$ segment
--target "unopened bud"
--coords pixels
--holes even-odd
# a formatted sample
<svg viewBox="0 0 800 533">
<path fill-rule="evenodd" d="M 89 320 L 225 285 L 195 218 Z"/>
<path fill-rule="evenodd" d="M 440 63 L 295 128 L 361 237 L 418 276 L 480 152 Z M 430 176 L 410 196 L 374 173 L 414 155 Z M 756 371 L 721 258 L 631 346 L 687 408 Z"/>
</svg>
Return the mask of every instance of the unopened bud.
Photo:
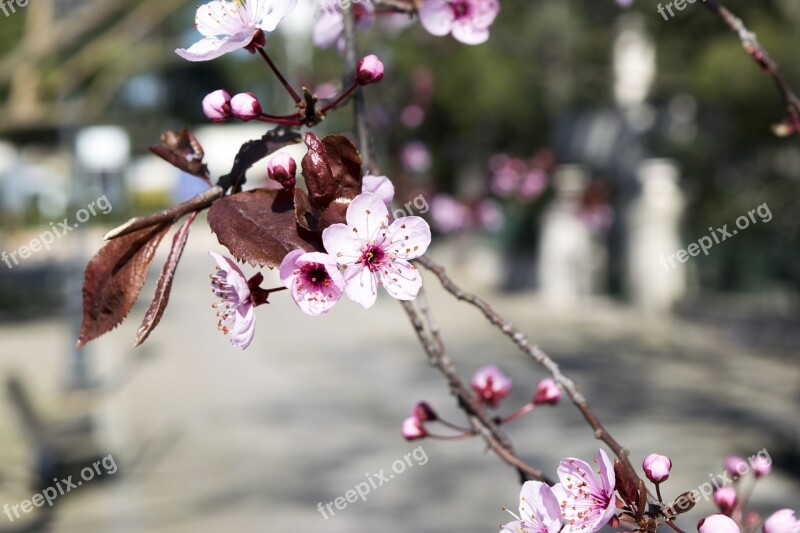
<svg viewBox="0 0 800 533">
<path fill-rule="evenodd" d="M 416 417 L 412 416 L 404 420 L 401 431 L 402 435 L 406 440 L 411 441 L 421 439 L 427 437 L 427 432 L 424 428 L 422 422 Z"/>
<path fill-rule="evenodd" d="M 262 111 L 261 105 L 256 97 L 251 93 L 239 93 L 232 98 L 230 103 L 231 105 L 232 114 L 237 118 L 244 121 L 249 121 L 259 116 Z"/>
<path fill-rule="evenodd" d="M 295 160 L 287 152 L 278 152 L 270 161 L 268 165 L 268 174 L 269 178 L 280 183 L 285 189 L 291 189 L 295 187 L 296 183 L 296 179 L 297 165 Z"/>
<path fill-rule="evenodd" d="M 426 402 L 420 402 L 414 406 L 412 412 L 412 416 L 423 422 L 435 421 L 438 419 L 438 415 L 430 405 Z"/>
<path fill-rule="evenodd" d="M 671 468 L 671 460 L 666 456 L 653 453 L 645 458 L 642 466 L 648 479 L 654 483 L 660 483 L 668 479 Z"/>
<path fill-rule="evenodd" d="M 718 514 L 715 514 L 700 520 L 697 527 L 699 533 L 740 533 L 740 530 L 737 524 L 730 518 L 726 516 Z"/>
<path fill-rule="evenodd" d="M 537 386 L 534 401 L 534 405 L 548 404 L 555 405 L 561 400 L 562 393 L 555 381 L 549 377 L 545 379 L 541 380 Z"/>
<path fill-rule="evenodd" d="M 714 501 L 721 513 L 730 517 L 737 503 L 737 495 L 736 490 L 731 487 L 722 487 L 713 494 Z"/>
<path fill-rule="evenodd" d="M 204 97 L 202 104 L 203 112 L 208 119 L 214 122 L 222 122 L 231 117 L 231 95 L 225 90 L 221 89 L 210 93 Z"/>
<path fill-rule="evenodd" d="M 377 56 L 373 55 L 368 55 L 360 60 L 357 67 L 356 80 L 359 85 L 366 85 L 379 82 L 384 77 L 384 66 Z"/>
<path fill-rule="evenodd" d="M 504 374 L 494 365 L 488 365 L 481 368 L 476 372 L 471 381 L 471 385 L 473 389 L 477 394 L 482 402 L 493 408 L 497 408 L 509 392 L 512 384 L 511 379 Z"/>
</svg>

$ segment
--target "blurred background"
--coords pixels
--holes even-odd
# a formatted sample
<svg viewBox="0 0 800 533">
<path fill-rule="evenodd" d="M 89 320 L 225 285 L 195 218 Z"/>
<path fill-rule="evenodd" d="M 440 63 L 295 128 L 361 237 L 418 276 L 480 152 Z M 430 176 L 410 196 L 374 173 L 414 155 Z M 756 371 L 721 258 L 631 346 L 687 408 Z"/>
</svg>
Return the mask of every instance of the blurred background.
<svg viewBox="0 0 800 533">
<path fill-rule="evenodd" d="M 328 316 L 311 320 L 284 297 L 259 310 L 255 342 L 241 353 L 216 331 L 208 278 L 214 266 L 206 252 L 223 250 L 201 219 L 195 223 L 163 322 L 143 347 L 132 349 L 136 328 L 156 284 L 151 279 L 126 323 L 82 350 L 73 348 L 80 323 L 82 271 L 109 229 L 133 216 L 174 205 L 202 191 L 205 185 L 146 152 L 164 130 L 190 126 L 204 146 L 212 176 L 226 173 L 241 143 L 264 135 L 265 125 L 208 123 L 199 102 L 216 88 L 257 94 L 267 114 L 291 114 L 292 102 L 262 62 L 242 51 L 208 63 L 183 62 L 172 50 L 195 42 L 194 3 L 176 0 L 37 0 L 32 4 L 0 3 L 0 331 L 0 505 L 13 506 L 110 455 L 116 468 L 97 467 L 94 479 L 31 512 L 0 517 L 0 531 L 108 532 L 263 531 L 494 531 L 509 518 L 498 509 L 517 505 L 516 474 L 475 442 L 403 442 L 398 429 L 414 403 L 425 398 L 454 422 L 460 418 L 440 376 L 430 369 L 399 306 L 384 295 L 370 312 L 344 301 Z M 800 150 L 797 137 L 779 138 L 771 132 L 787 112 L 771 80 L 762 74 L 727 27 L 697 2 L 666 21 L 650 1 L 623 8 L 611 0 L 503 1 L 488 44 L 473 47 L 430 35 L 404 15 L 384 17 L 358 33 L 360 52 L 378 54 L 387 67 L 385 80 L 366 91 L 378 167 L 397 184 L 396 210 L 427 217 L 435 231 L 430 257 L 446 265 L 455 281 L 483 295 L 574 375 L 610 431 L 629 448 L 635 464 L 653 451 L 669 455 L 675 464 L 664 497 L 696 488 L 723 471 L 722 459 L 766 449 L 774 462 L 772 475 L 758 481 L 751 508 L 765 516 L 778 508 L 800 506 L 800 299 Z M 428 278 L 430 299 L 462 378 L 493 362 L 515 379 L 507 410 L 529 401 L 541 374 L 471 309 L 455 303 Z M 316 4 L 303 0 L 267 42 L 268 52 L 293 84 L 329 98 L 341 87 L 343 60 L 337 50 L 312 46 Z M 597 447 L 577 411 L 563 405 L 537 411 L 507 427 L 521 455 L 551 475 L 565 454 L 589 459 Z M 726 4 L 754 30 L 793 87 L 800 88 L 800 4 L 795 0 L 730 1 Z M 327 519 L 317 510 L 420 445 L 428 458 Z M 331 113 L 318 133 L 352 133 L 352 113 L 350 107 Z M 688 531 L 715 506 L 703 501 L 680 525 Z M 264 183 L 263 163 L 249 173 L 250 185 Z M 707 254 L 689 245 L 713 238 Z M 167 254 L 160 251 L 152 275 Z"/>
</svg>

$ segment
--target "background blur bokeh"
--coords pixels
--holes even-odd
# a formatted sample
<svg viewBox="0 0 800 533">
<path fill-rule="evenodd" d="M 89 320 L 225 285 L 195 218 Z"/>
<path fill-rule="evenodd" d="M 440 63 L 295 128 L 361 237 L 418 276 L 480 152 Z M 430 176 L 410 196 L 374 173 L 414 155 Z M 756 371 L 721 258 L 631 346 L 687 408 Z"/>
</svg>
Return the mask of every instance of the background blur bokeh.
<svg viewBox="0 0 800 533">
<path fill-rule="evenodd" d="M 311 320 L 284 297 L 259 310 L 257 339 L 245 353 L 234 350 L 217 330 L 207 283 L 213 264 L 206 252 L 223 250 L 202 220 L 196 222 L 163 323 L 142 348 L 131 349 L 137 325 L 155 285 L 151 279 L 126 324 L 83 349 L 73 349 L 80 321 L 82 269 L 101 245 L 103 232 L 130 217 L 170 206 L 203 190 L 204 185 L 146 152 L 164 130 L 191 126 L 204 146 L 213 175 L 225 174 L 242 142 L 262 136 L 265 124 L 210 124 L 203 115 L 200 100 L 216 88 L 256 93 L 267 113 L 290 114 L 292 102 L 261 61 L 243 51 L 206 63 L 187 63 L 172 52 L 195 41 L 194 2 L 172 0 L 39 0 L 23 7 L 7 0 L 0 5 L 0 370 L 4 378 L 0 422 L 0 504 L 13 505 L 110 454 L 118 468 L 18 520 L 0 519 L 0 530 L 73 532 L 296 531 L 493 531 L 508 518 L 497 509 L 516 506 L 518 488 L 514 473 L 475 442 L 421 442 L 427 459 L 327 520 L 317 510 L 421 444 L 402 441 L 398 427 L 414 402 L 426 399 L 456 421 L 459 416 L 442 379 L 429 367 L 400 308 L 384 294 L 370 312 L 344 301 L 327 317 Z M 397 184 L 396 208 L 428 218 L 436 234 L 429 256 L 447 266 L 456 281 L 484 295 L 574 375 L 603 420 L 638 463 L 653 450 L 673 457 L 674 470 L 665 490 L 676 495 L 708 481 L 729 454 L 749 455 L 766 448 L 774 461 L 774 473 L 758 483 L 751 502 L 759 513 L 800 506 L 800 306 L 800 141 L 771 133 L 786 113 L 778 92 L 723 23 L 697 2 L 666 21 L 650 1 L 623 8 L 611 0 L 504 0 L 488 44 L 473 47 L 430 34 L 400 14 L 358 33 L 360 52 L 378 54 L 386 65 L 386 78 L 365 90 L 378 167 Z M 516 381 L 509 405 L 526 403 L 542 375 L 470 308 L 456 304 L 429 279 L 430 298 L 459 371 L 466 380 L 481 364 L 496 363 Z M 310 41 L 315 15 L 313 0 L 304 0 L 268 39 L 268 52 L 293 84 L 330 97 L 341 85 L 344 62 L 336 49 L 316 50 Z M 520 454 L 552 475 L 561 456 L 591 457 L 595 445 L 578 412 L 565 405 L 532 413 L 508 428 Z M 800 4 L 795 0 L 732 0 L 727 3 L 755 31 L 792 86 L 800 88 Z M 724 226 L 738 233 L 683 262 L 678 253 Z M 78 227 L 24 258 L 19 249 L 58 227 L 63 219 Z M 318 131 L 352 134 L 351 107 L 332 112 Z M 714 506 L 703 501 L 682 524 L 687 531 Z M 249 173 L 251 185 L 264 181 L 263 164 Z"/>
</svg>

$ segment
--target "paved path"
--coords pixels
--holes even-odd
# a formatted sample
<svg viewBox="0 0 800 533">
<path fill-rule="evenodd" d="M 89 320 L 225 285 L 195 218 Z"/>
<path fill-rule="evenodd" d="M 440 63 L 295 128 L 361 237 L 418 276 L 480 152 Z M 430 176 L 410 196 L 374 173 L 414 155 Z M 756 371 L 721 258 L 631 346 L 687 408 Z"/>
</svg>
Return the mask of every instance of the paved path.
<svg viewBox="0 0 800 533">
<path fill-rule="evenodd" d="M 344 301 L 330 315 L 316 320 L 301 314 L 284 296 L 258 311 L 258 329 L 252 348 L 241 353 L 216 331 L 208 279 L 213 263 L 204 253 L 215 241 L 199 223 L 182 263 L 170 306 L 161 325 L 142 349 L 130 349 L 144 305 L 137 306 L 130 321 L 92 345 L 89 354 L 103 389 L 91 398 L 64 399 L 59 392 L 72 335 L 64 319 L 0 325 L 0 371 L 21 375 L 34 393 L 38 408 L 58 419 L 91 403 L 100 454 L 112 453 L 120 470 L 107 482 L 94 480 L 56 501 L 57 510 L 51 530 L 59 533 L 344 532 L 492 532 L 507 519 L 500 506 L 516 507 L 518 489 L 514 473 L 475 441 L 454 443 L 424 441 L 401 473 L 325 521 L 317 504 L 330 502 L 381 471 L 390 474 L 394 462 L 417 448 L 399 438 L 399 424 L 416 400 L 426 399 L 452 420 L 461 421 L 440 376 L 428 367 L 399 306 L 384 294 L 370 312 Z M 532 294 L 506 295 L 488 293 L 491 302 L 552 354 L 579 383 L 612 433 L 631 449 L 635 464 L 653 450 L 673 457 L 673 475 L 664 488 L 669 495 L 694 488 L 721 470 L 722 459 L 729 453 L 749 454 L 766 447 L 773 455 L 798 449 L 800 373 L 796 352 L 746 348 L 728 331 L 677 320 L 664 323 L 644 322 L 635 312 L 602 299 L 566 315 L 544 310 Z M 430 281 L 431 300 L 451 352 L 465 380 L 481 363 L 495 362 L 516 380 L 507 408 L 527 402 L 543 373 L 520 355 L 473 310 L 453 302 Z M 553 476 L 559 458 L 568 455 L 589 458 L 596 447 L 578 412 L 567 405 L 540 409 L 507 428 L 520 452 Z M 32 459 L 6 402 L 0 422 L 0 503 L 15 503 L 32 495 L 25 485 L 26 462 Z M 756 489 L 753 506 L 764 511 L 786 506 L 800 508 L 800 480 L 779 469 Z M 701 514 L 713 512 L 711 504 L 702 503 L 683 525 L 688 532 Z"/>
</svg>

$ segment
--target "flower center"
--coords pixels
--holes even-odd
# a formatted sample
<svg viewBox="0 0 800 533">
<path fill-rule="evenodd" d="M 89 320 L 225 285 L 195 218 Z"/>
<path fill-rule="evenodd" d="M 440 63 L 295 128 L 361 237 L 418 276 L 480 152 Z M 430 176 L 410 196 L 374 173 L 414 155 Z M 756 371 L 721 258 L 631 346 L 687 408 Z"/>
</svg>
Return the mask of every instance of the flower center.
<svg viewBox="0 0 800 533">
<path fill-rule="evenodd" d="M 374 271 L 378 270 L 385 260 L 385 253 L 383 248 L 374 244 L 371 244 L 362 252 L 361 263 L 370 269 L 370 271 Z"/>
<path fill-rule="evenodd" d="M 329 287 L 331 283 L 331 279 L 323 264 L 316 263 L 308 263 L 302 267 L 301 282 L 305 287 L 314 291 L 318 291 Z"/>
<path fill-rule="evenodd" d="M 467 1 L 463 0 L 458 0 L 449 2 L 449 5 L 453 12 L 456 19 L 458 19 L 469 15 L 470 7 Z"/>
</svg>

